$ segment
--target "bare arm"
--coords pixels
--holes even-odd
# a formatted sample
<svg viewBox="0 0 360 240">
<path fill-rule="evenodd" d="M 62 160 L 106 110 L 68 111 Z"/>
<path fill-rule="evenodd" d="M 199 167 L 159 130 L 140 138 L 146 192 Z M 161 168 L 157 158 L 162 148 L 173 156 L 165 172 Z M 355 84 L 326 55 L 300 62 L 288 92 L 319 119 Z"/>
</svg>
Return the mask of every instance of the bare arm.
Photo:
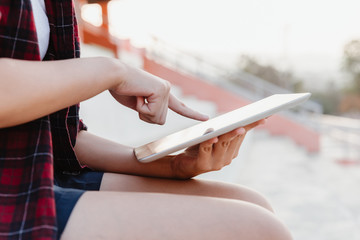
<svg viewBox="0 0 360 240">
<path fill-rule="evenodd" d="M 231 163 L 232 159 L 236 157 L 242 142 L 245 138 L 246 132 L 259 125 L 264 123 L 263 120 L 212 139 L 193 147 L 188 148 L 185 152 L 178 155 L 167 156 L 159 160 L 148 163 L 141 163 L 137 161 L 133 152 L 133 148 L 116 143 L 99 137 L 85 131 L 81 131 L 78 136 L 75 147 L 75 151 L 78 158 L 81 163 L 94 169 L 103 171 L 137 175 L 170 178 L 187 179 L 209 171 L 218 170 Z"/>
<path fill-rule="evenodd" d="M 170 93 L 170 84 L 166 81 L 139 69 L 132 68 L 115 59 L 98 57 L 99 58 L 86 58 L 44 62 L 17 60 L 0 58 L 0 128 L 12 126 L 33 120 L 92 97 L 105 90 L 109 89 L 114 97 L 121 103 L 136 110 L 142 120 L 152 123 L 164 124 L 168 107 L 181 115 L 200 120 L 204 120 L 208 118 L 192 110 L 184 105 Z"/>
<path fill-rule="evenodd" d="M 60 61 L 39 62 L 35 61 L 28 61 L 0 58 L 0 127 L 5 127 L 12 126 L 30 121 L 92 97 L 116 84 L 115 71 L 119 72 L 119 66 L 112 63 L 110 59 L 102 58 L 75 59 Z"/>
<path fill-rule="evenodd" d="M 171 171 L 169 161 L 163 160 L 157 161 L 147 164 L 143 164 L 137 161 L 135 156 L 131 147 L 122 145 L 117 143 L 97 136 L 85 131 L 81 131 L 78 135 L 75 147 L 75 152 L 80 163 L 94 169 L 109 172 L 113 172 L 136 175 L 148 176 L 167 177 L 169 178 L 173 177 Z"/>
</svg>

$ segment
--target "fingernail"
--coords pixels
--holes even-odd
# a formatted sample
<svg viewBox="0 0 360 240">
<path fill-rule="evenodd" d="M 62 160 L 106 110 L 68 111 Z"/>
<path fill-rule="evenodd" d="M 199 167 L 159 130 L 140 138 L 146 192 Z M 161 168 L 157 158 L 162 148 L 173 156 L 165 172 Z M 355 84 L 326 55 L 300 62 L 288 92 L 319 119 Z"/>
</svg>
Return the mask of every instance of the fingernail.
<svg viewBox="0 0 360 240">
<path fill-rule="evenodd" d="M 204 114 L 201 114 L 203 119 L 206 120 L 210 119 L 209 118 L 209 116 Z"/>
<path fill-rule="evenodd" d="M 244 133 L 246 132 L 245 128 L 240 128 L 238 132 L 239 134 L 240 135 L 246 134 Z"/>
</svg>

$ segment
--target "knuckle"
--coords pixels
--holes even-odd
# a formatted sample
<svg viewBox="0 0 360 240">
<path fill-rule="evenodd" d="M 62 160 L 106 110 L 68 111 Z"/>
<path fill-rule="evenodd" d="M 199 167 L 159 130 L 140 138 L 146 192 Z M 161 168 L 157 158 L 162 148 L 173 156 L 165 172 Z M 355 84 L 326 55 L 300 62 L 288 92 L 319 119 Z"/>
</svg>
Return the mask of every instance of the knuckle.
<svg viewBox="0 0 360 240">
<path fill-rule="evenodd" d="M 226 166 L 230 165 L 232 163 L 232 159 L 228 159 L 224 164 Z"/>
<path fill-rule="evenodd" d="M 207 153 L 211 152 L 212 148 L 211 146 L 206 146 L 202 148 L 203 151 Z"/>
<path fill-rule="evenodd" d="M 221 141 L 221 145 L 223 148 L 227 148 L 229 146 L 230 142 L 228 141 L 223 141 L 222 143 Z"/>
<path fill-rule="evenodd" d="M 161 87 L 163 92 L 169 93 L 171 88 L 171 84 L 167 81 L 165 79 L 162 83 Z"/>
</svg>

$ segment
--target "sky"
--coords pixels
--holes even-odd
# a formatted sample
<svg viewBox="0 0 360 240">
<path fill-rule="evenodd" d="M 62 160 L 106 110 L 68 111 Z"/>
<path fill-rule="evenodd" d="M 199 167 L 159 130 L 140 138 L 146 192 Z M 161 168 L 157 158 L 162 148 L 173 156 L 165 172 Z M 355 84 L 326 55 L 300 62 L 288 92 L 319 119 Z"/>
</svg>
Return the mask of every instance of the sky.
<svg viewBox="0 0 360 240">
<path fill-rule="evenodd" d="M 326 79 L 338 78 L 342 55 L 344 45 L 351 40 L 360 38 L 360 0 L 213 0 L 113 0 L 110 5 L 109 14 L 112 33 L 121 37 L 133 39 L 134 43 L 141 46 L 149 44 L 149 39 L 154 36 L 178 49 L 208 57 L 210 61 L 217 61 L 227 64 L 233 64 L 240 55 L 244 54 L 252 56 L 264 63 L 268 63 L 303 75 L 310 74 Z"/>
</svg>

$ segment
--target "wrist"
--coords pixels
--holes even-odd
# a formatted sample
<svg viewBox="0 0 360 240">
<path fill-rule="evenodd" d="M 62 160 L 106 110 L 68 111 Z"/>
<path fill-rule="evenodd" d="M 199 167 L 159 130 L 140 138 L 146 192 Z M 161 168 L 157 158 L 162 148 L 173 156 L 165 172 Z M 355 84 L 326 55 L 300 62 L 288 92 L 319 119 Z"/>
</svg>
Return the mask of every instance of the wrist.
<svg viewBox="0 0 360 240">
<path fill-rule="evenodd" d="M 125 83 L 125 75 L 128 70 L 126 65 L 124 63 L 117 59 L 112 58 L 108 58 L 108 65 L 110 69 L 105 73 L 108 74 L 108 78 L 110 81 L 110 85 L 108 89 L 111 90 L 113 90 L 117 88 Z"/>
<path fill-rule="evenodd" d="M 176 179 L 182 180 L 186 180 L 190 179 L 195 176 L 187 174 L 182 168 L 181 163 L 182 162 L 177 159 L 177 155 L 170 155 L 166 157 L 167 163 L 168 161 L 170 165 L 171 177 L 171 178 Z"/>
</svg>

